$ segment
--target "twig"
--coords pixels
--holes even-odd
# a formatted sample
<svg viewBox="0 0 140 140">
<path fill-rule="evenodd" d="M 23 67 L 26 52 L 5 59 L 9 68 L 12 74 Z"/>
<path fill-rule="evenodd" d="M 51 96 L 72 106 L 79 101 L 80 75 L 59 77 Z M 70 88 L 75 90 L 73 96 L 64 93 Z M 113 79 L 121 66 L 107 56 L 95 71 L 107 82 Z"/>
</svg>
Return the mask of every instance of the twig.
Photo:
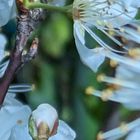
<svg viewBox="0 0 140 140">
<path fill-rule="evenodd" d="M 0 104 L 1 106 L 3 102 L 9 87 L 9 86 L 13 79 L 15 74 L 20 67 L 26 62 L 32 59 L 36 55 L 38 46 L 38 40 L 36 37 L 33 41 L 29 50 L 26 55 L 23 55 L 23 51 L 26 46 L 28 39 L 34 29 L 40 21 L 41 20 L 43 19 L 43 10 L 39 9 L 31 10 L 25 9 L 21 0 L 16 0 L 19 13 L 19 17 L 17 19 L 17 30 L 15 48 L 11 51 L 10 61 L 6 70 L 3 76 L 0 80 Z"/>
</svg>

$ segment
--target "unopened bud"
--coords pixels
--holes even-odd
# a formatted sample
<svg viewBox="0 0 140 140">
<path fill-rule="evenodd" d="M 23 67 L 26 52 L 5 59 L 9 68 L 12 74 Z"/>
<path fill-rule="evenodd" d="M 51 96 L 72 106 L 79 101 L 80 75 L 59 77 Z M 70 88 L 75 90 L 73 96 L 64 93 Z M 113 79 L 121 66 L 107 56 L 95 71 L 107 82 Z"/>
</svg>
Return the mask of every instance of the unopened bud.
<svg viewBox="0 0 140 140">
<path fill-rule="evenodd" d="M 48 140 L 49 137 L 53 135 L 57 132 L 58 122 L 58 115 L 56 111 L 51 105 L 47 104 L 42 104 L 38 106 L 36 110 L 33 111 L 29 121 L 29 130 L 30 134 L 34 140 Z"/>
</svg>

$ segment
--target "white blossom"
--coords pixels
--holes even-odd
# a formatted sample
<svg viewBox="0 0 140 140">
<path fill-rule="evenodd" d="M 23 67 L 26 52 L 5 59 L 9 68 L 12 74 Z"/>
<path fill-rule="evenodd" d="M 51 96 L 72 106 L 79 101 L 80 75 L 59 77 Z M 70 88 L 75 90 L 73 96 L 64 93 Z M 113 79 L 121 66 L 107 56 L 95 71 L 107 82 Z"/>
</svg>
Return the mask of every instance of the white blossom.
<svg viewBox="0 0 140 140">
<path fill-rule="evenodd" d="M 58 119 L 58 115 L 57 112 L 51 105 L 47 104 L 42 104 L 38 106 L 37 109 L 32 112 L 32 117 L 35 122 L 37 127 L 39 127 L 40 123 L 42 123 L 42 122 L 47 124 L 49 128 L 51 134 L 52 132 L 52 131 L 54 127 L 54 126 Z"/>
<path fill-rule="evenodd" d="M 128 65 L 122 64 L 119 63 L 116 69 L 116 72 L 115 77 L 110 77 L 103 74 L 99 75 L 97 78 L 98 81 L 101 82 L 105 82 L 110 85 L 114 85 L 102 91 L 93 89 L 92 91 L 91 89 L 89 94 L 91 94 L 100 97 L 101 99 L 105 101 L 109 100 L 121 103 L 122 104 L 126 107 L 130 109 L 137 110 L 139 110 L 140 108 L 140 103 L 139 105 L 140 99 L 140 80 L 140 76 L 139 78 L 140 73 L 139 69 L 133 68 L 135 67 L 131 67 Z"/>
<path fill-rule="evenodd" d="M 13 94 L 7 94 L 4 104 L 0 111 L 0 121 L 1 127 L 3 126 L 1 129 L 0 135 L 0 139 L 5 140 L 20 140 L 18 139 L 27 140 L 32 140 L 32 139 L 29 133 L 28 127 L 28 123 L 31 112 L 30 108 L 27 106 L 22 104 L 22 103 L 15 99 L 15 95 Z M 58 128 L 56 124 L 56 132 L 53 134 L 51 134 L 49 140 L 74 140 L 76 136 L 75 132 L 64 122 L 60 120 L 59 119 L 59 124 Z M 54 121 L 53 116 L 55 116 L 56 111 L 53 107 L 47 104 L 43 104 L 38 107 L 39 109 L 39 111 L 35 110 L 35 112 L 33 111 L 32 115 L 37 113 L 37 119 L 42 120 L 46 122 L 47 120 L 47 124 L 51 127 L 55 127 L 52 123 Z M 48 113 L 47 115 L 45 111 L 44 112 L 44 108 Z M 39 116 L 42 118 L 39 119 L 38 117 Z M 54 115 L 53 113 L 52 115 L 53 111 L 55 112 Z M 47 111 L 46 108 L 43 107 L 47 107 L 47 109 Z M 48 106 L 49 107 L 51 108 L 48 109 Z M 46 115 L 46 118 L 43 118 L 45 117 Z M 42 109 L 39 108 L 41 107 Z M 48 116 L 49 114 L 49 118 Z M 43 117 L 41 116 L 45 116 Z M 47 118 L 49 119 L 46 119 Z M 4 122 L 4 125 L 3 124 Z M 54 126 L 51 126 L 52 125 Z"/>
<path fill-rule="evenodd" d="M 49 138 L 49 140 L 74 140 L 76 136 L 75 132 L 64 122 L 60 120 L 58 122 L 58 115 L 56 111 L 51 105 L 47 104 L 42 104 L 38 106 L 36 110 L 33 111 L 30 120 L 29 127 L 30 133 L 34 139 L 39 138 Z M 39 131 L 40 130 L 42 131 Z"/>
<path fill-rule="evenodd" d="M 136 42 L 136 43 L 140 43 L 140 31 L 139 33 L 140 24 L 139 20 L 136 20 L 135 17 L 137 13 L 139 5 L 140 5 L 140 1 L 133 2 L 132 0 L 127 1 L 125 0 L 74 0 L 73 7 L 74 30 L 74 34 L 75 38 L 76 46 L 82 61 L 94 71 L 98 71 L 97 70 L 100 65 L 104 60 L 107 54 L 102 51 L 106 50 L 111 52 L 110 53 L 116 56 L 121 56 L 118 54 L 127 54 L 129 50 L 128 46 L 123 44 L 121 41 L 116 38 L 116 36 L 120 36 L 126 39 L 126 40 L 130 40 Z M 89 48 L 89 43 L 86 39 L 86 35 L 89 36 L 98 43 L 98 45 L 105 49 L 94 48 L 96 47 L 95 45 L 93 50 Z M 97 30 L 100 34 L 105 35 L 107 39 L 102 38 L 97 32 Z M 118 49 L 112 47 L 117 44 Z M 111 44 L 113 43 L 114 45 Z"/>
</svg>

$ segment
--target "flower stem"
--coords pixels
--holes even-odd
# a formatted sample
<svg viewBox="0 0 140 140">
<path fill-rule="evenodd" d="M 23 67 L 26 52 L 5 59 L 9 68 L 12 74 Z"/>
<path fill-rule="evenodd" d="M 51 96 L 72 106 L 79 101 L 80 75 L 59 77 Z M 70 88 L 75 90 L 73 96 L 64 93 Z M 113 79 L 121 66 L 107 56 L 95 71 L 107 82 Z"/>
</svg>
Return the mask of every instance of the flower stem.
<svg viewBox="0 0 140 140">
<path fill-rule="evenodd" d="M 24 0 L 24 4 L 26 8 L 30 9 L 39 8 L 46 9 L 52 11 L 60 12 L 65 13 L 71 13 L 72 9 L 72 5 L 70 5 L 62 7 L 50 5 L 45 3 L 37 2 L 29 2 L 28 0 Z"/>
</svg>

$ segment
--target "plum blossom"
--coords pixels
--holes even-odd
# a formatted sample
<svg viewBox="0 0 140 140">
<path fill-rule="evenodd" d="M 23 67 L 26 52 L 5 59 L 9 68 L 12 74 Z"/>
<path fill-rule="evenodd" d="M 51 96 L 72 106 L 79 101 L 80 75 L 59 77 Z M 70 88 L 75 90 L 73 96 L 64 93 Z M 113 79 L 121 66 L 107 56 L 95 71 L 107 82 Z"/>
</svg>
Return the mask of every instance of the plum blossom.
<svg viewBox="0 0 140 140">
<path fill-rule="evenodd" d="M 76 46 L 82 61 L 85 64 L 89 67 L 94 71 L 97 71 L 98 67 L 102 64 L 105 58 L 106 57 L 113 58 L 117 59 L 116 56 L 119 57 L 124 54 L 127 54 L 129 50 L 129 47 L 123 43 L 123 42 L 116 38 L 120 36 L 126 39 L 126 40 L 130 40 L 136 42 L 136 43 L 140 43 L 140 31 L 139 33 L 140 24 L 139 20 L 136 20 L 135 17 L 138 11 L 138 7 L 140 6 L 140 1 L 136 1 L 128 0 L 130 1 L 122 0 L 74 0 L 73 7 L 74 30 L 74 34 L 75 38 Z M 87 42 L 86 37 L 87 36 L 88 36 L 98 43 L 98 45 L 102 47 L 90 49 L 89 46 L 89 42 Z M 107 52 L 109 52 L 109 57 Z"/>
<path fill-rule="evenodd" d="M 5 99 L 4 104 L 0 111 L 0 123 L 2 127 L 4 121 L 4 126 L 0 133 L 0 139 L 5 140 L 20 140 L 18 139 L 27 140 L 32 140 L 31 134 L 32 135 L 34 140 L 34 137 L 33 135 L 36 135 L 37 130 L 39 132 L 37 135 L 41 133 L 42 135 L 40 136 L 44 136 L 43 129 L 44 130 L 46 130 L 44 126 L 45 125 L 40 125 L 42 122 L 47 125 L 48 125 L 48 130 L 50 131 L 44 131 L 45 133 L 48 132 L 49 132 L 49 139 L 47 140 L 74 140 L 76 136 L 75 132 L 63 121 L 59 120 L 59 122 L 58 123 L 58 118 L 56 110 L 51 106 L 47 104 L 41 104 L 36 110 L 31 113 L 31 109 L 26 105 L 24 105 L 16 99 L 15 98 L 15 94 L 7 94 L 7 95 Z M 37 126 L 38 128 L 33 128 L 35 127 L 31 119 L 33 117 L 38 125 Z M 47 107 L 47 112 L 44 111 L 44 107 Z M 39 131 L 39 127 L 41 128 L 41 131 Z M 29 129 L 28 126 L 28 121 L 29 123 Z M 41 109 L 39 109 L 42 108 L 43 106 L 43 110 Z M 60 125 L 56 125 L 56 123 L 58 124 Z M 41 138 L 43 137 L 38 137 Z M 55 120 L 56 118 L 56 122 Z M 30 131 L 30 135 L 29 133 Z"/>
<path fill-rule="evenodd" d="M 75 132 L 67 125 L 64 121 L 58 120 L 58 115 L 56 111 L 51 105 L 47 104 L 42 104 L 38 106 L 36 110 L 33 111 L 31 117 L 30 116 L 29 127 L 30 133 L 33 138 L 34 139 L 39 138 L 37 139 L 45 138 L 43 139 L 56 140 L 74 140 L 76 136 Z"/>
<path fill-rule="evenodd" d="M 110 77 L 103 74 L 100 74 L 97 78 L 98 81 L 101 82 L 105 82 L 110 85 L 112 85 L 108 88 L 102 91 L 97 90 L 93 89 L 88 92 L 88 93 L 99 97 L 103 100 L 105 101 L 109 100 L 121 103 L 122 104 L 126 107 L 133 110 L 139 110 L 140 108 L 139 101 L 140 103 L 140 92 L 139 94 L 140 88 L 140 76 L 139 78 L 140 73 L 139 69 L 133 68 L 135 67 L 129 67 L 131 66 L 121 63 L 119 63 L 116 69 L 116 72 L 115 77 Z"/>
<path fill-rule="evenodd" d="M 94 95 L 101 98 L 104 101 L 108 101 L 108 100 L 120 103 L 127 108 L 131 110 L 140 110 L 140 106 L 139 104 L 140 100 L 139 96 L 140 98 L 140 79 L 139 74 L 140 76 L 139 66 L 140 60 L 139 49 L 132 49 L 130 53 L 130 56 L 127 56 L 127 59 L 122 59 L 122 62 L 121 59 L 115 63 L 114 63 L 116 66 L 116 70 L 115 77 L 106 76 L 105 74 L 101 74 L 97 76 L 97 80 L 100 82 L 105 82 L 107 83 L 109 87 L 107 89 L 100 91 L 101 90 L 97 90 L 92 87 L 88 87 L 86 90 L 87 94 Z M 126 140 L 134 140 L 139 138 L 140 123 L 140 119 L 139 118 L 127 124 L 123 124 L 119 127 L 112 130 L 108 131 L 104 133 L 99 133 L 98 138 L 100 140 L 104 139 L 109 140 L 117 140 L 122 137 L 126 135 Z M 128 59 L 132 61 L 125 63 L 125 62 L 129 60 Z M 135 67 L 135 65 L 137 62 L 138 67 Z M 133 55 L 133 61 L 130 59 Z"/>
</svg>

